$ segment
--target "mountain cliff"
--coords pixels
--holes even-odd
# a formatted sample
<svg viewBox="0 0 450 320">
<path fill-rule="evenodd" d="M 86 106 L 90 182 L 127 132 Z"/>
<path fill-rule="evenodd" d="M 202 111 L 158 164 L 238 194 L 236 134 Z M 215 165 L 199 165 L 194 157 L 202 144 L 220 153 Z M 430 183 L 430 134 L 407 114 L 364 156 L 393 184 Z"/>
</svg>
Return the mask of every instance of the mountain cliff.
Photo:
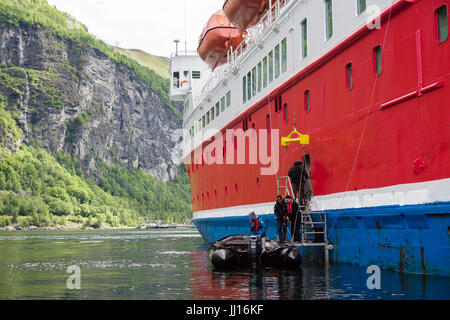
<svg viewBox="0 0 450 320">
<path fill-rule="evenodd" d="M 111 164 L 117 158 L 130 168 L 141 169 L 163 181 L 172 180 L 176 177 L 177 169 L 173 164 L 172 154 L 180 140 L 180 134 L 176 130 L 182 125 L 179 115 L 174 112 L 157 92 L 136 75 L 135 71 L 108 56 L 98 49 L 82 45 L 66 39 L 59 39 L 46 30 L 33 25 L 14 28 L 0 27 L 0 94 L 7 97 L 9 104 L 17 106 L 18 122 L 23 131 L 25 143 L 34 142 L 53 153 L 60 149 L 74 154 L 82 160 L 88 170 L 92 172 L 94 158 L 99 157 Z"/>
<path fill-rule="evenodd" d="M 179 173 L 185 174 L 179 164 L 179 153 L 181 149 L 181 106 L 174 105 L 167 99 L 168 81 L 120 50 L 110 47 L 89 34 L 84 26 L 71 17 L 51 7 L 44 0 L 0 0 L 0 129 L 1 155 L 10 159 L 18 152 L 49 154 L 72 175 L 76 174 L 84 179 L 91 179 L 107 193 L 132 200 L 133 204 L 125 207 L 141 216 L 153 217 L 145 208 L 143 198 L 149 201 L 144 192 L 152 193 L 154 206 L 158 199 L 155 188 L 162 194 L 171 189 L 164 182 L 174 181 Z M 183 201 L 180 218 L 185 217 L 189 207 L 190 193 L 184 176 L 174 182 L 183 185 L 179 195 Z M 39 198 L 43 194 L 35 194 L 19 181 L 23 188 L 3 185 L 0 177 L 0 190 L 10 190 Z M 135 189 L 140 187 L 123 179 L 151 181 L 147 187 L 142 185 L 141 197 L 130 191 L 130 183 Z M 49 214 L 54 214 L 48 200 L 43 203 L 50 209 Z M 9 182 L 10 176 L 3 172 L 4 180 Z M 18 172 L 18 179 L 24 178 L 23 172 Z M 173 213 L 177 216 L 177 208 L 172 208 Z M 77 214 L 69 209 L 68 214 Z M 160 213 L 165 209 L 159 208 Z"/>
</svg>

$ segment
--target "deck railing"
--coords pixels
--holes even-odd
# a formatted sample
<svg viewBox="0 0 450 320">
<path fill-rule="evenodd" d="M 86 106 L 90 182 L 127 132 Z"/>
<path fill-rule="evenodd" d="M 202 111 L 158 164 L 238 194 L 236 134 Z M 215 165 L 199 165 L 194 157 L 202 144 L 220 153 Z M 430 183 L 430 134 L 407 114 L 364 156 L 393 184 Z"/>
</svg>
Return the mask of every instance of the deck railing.
<svg viewBox="0 0 450 320">
<path fill-rule="evenodd" d="M 257 25 L 248 29 L 244 41 L 236 48 L 231 47 L 227 53 L 227 63 L 224 65 L 219 67 L 214 71 L 209 80 L 202 90 L 201 93 L 200 101 L 209 100 L 212 92 L 217 86 L 227 80 L 228 77 L 235 71 L 239 70 L 239 61 L 243 58 L 245 53 L 252 49 L 261 39 L 272 26 L 277 23 L 284 7 L 295 0 L 276 0 L 275 2 L 269 1 L 270 8 L 262 17 Z"/>
</svg>

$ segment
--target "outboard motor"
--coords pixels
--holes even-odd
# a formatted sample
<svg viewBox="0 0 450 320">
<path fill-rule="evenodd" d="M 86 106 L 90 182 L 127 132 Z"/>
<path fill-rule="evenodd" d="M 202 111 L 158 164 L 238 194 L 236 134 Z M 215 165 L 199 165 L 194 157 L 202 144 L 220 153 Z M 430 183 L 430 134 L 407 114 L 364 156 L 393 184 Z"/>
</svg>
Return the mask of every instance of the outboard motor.
<svg viewBox="0 0 450 320">
<path fill-rule="evenodd" d="M 262 240 L 260 235 L 251 235 L 249 239 L 248 250 L 250 262 L 252 266 L 252 267 L 256 267 L 260 262 L 260 259 L 262 251 Z"/>
</svg>

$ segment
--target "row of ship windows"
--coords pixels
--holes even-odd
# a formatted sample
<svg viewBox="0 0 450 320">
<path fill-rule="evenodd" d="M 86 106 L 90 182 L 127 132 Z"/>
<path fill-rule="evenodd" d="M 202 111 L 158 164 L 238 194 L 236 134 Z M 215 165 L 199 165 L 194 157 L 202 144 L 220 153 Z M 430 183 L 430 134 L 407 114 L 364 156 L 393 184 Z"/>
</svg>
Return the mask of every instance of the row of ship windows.
<svg viewBox="0 0 450 320">
<path fill-rule="evenodd" d="M 447 6 L 443 5 L 436 10 L 435 14 L 436 20 L 437 32 L 436 32 L 439 43 L 446 41 L 448 37 L 448 33 Z M 332 4 L 332 0 L 324 0 L 325 6 L 325 26 L 326 40 L 329 40 L 333 35 L 333 19 Z M 308 40 L 307 36 L 308 32 L 307 19 L 305 18 L 301 23 L 301 46 L 302 50 L 301 54 L 303 58 L 307 57 L 308 51 Z M 366 0 L 357 0 L 356 2 L 357 16 L 361 15 L 367 8 L 367 4 Z"/>
<path fill-rule="evenodd" d="M 204 128 L 218 118 L 221 113 L 222 113 L 231 106 L 231 91 L 228 91 L 225 96 L 224 96 L 204 115 L 197 121 L 194 124 L 190 130 L 191 137 L 193 137 L 197 134 Z"/>
<path fill-rule="evenodd" d="M 248 72 L 246 76 L 244 76 L 242 82 L 243 102 L 244 104 L 258 93 L 275 79 L 277 79 L 281 73 L 287 72 L 287 40 L 285 37 L 281 42 L 281 44 L 277 44 L 274 49 L 269 52 L 267 56 Z"/>
<path fill-rule="evenodd" d="M 280 76 L 280 72 L 283 73 L 287 71 L 287 40 L 286 38 L 281 41 L 281 45 L 277 44 L 274 49 L 270 51 L 268 55 L 244 76 L 242 80 L 242 91 L 243 103 L 247 102 L 275 79 L 276 79 Z M 324 0 L 325 6 L 326 40 L 330 39 L 333 35 L 333 23 L 332 0 Z M 305 18 L 301 23 L 301 54 L 302 58 L 306 58 L 308 54 L 308 32 L 307 19 Z M 356 0 L 357 14 L 358 15 L 362 14 L 367 8 L 367 0 Z"/>
</svg>

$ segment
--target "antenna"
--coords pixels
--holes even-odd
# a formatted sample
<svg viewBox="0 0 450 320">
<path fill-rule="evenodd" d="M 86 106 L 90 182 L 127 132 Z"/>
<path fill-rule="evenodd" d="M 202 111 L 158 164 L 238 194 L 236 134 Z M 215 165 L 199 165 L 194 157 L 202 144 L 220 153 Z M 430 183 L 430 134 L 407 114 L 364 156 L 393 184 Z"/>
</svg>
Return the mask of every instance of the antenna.
<svg viewBox="0 0 450 320">
<path fill-rule="evenodd" d="M 177 39 L 175 39 L 174 42 L 176 46 L 176 56 L 178 56 L 178 43 L 181 41 Z"/>
<path fill-rule="evenodd" d="M 187 0 L 185 0 L 184 3 L 184 24 L 185 40 L 185 54 L 187 54 Z"/>
</svg>

